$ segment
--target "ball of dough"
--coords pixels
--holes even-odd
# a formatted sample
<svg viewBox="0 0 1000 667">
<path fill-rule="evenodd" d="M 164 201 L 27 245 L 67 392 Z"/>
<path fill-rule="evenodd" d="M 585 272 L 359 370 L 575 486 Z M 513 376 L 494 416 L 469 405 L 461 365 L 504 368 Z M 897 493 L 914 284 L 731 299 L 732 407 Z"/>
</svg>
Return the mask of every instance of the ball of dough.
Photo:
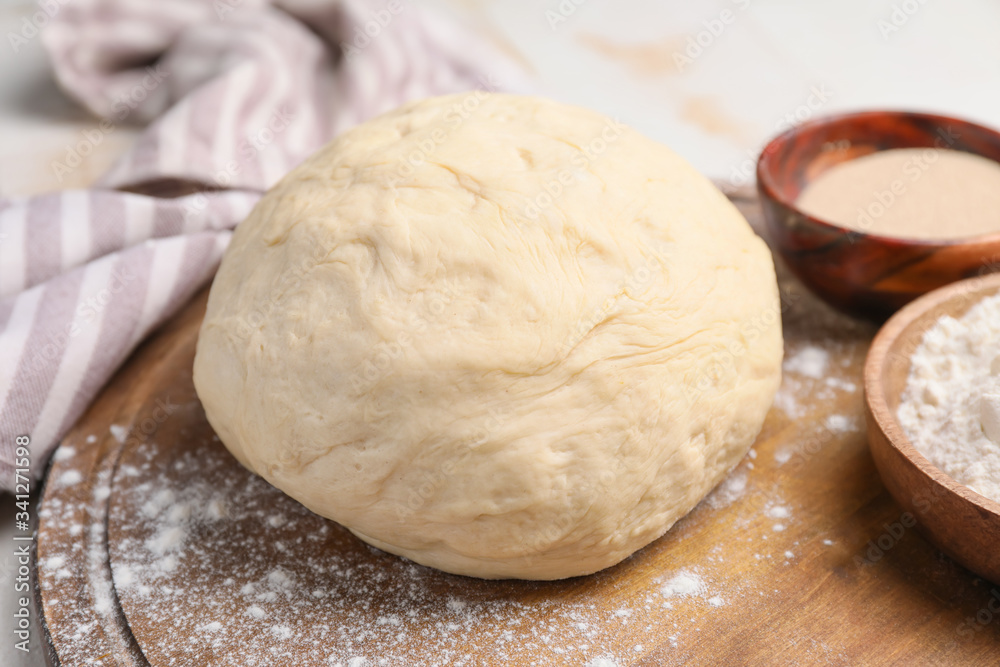
<svg viewBox="0 0 1000 667">
<path fill-rule="evenodd" d="M 779 300 L 771 254 L 734 207 L 713 185 L 669 149 L 598 113 L 541 99 L 479 92 L 414 102 L 346 132 L 285 177 L 237 228 L 213 284 L 195 358 L 194 381 L 210 423 L 238 461 L 317 513 L 336 521 L 373 546 L 449 572 L 487 578 L 555 579 L 590 573 L 617 563 L 660 536 L 702 499 L 747 452 L 759 431 L 779 383 L 782 348 Z"/>
</svg>

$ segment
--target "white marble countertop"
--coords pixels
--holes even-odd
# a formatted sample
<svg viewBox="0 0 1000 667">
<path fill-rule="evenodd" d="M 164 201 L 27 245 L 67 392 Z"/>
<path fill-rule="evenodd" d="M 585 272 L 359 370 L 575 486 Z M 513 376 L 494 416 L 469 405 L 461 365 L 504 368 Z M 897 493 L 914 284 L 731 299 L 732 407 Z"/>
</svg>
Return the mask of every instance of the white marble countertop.
<svg viewBox="0 0 1000 667">
<path fill-rule="evenodd" d="M 1000 127 L 1000 4 L 986 0 L 842 0 L 838 2 L 793 2 L 789 0 L 710 0 L 696 3 L 650 0 L 413 0 L 465 16 L 538 74 L 540 90 L 558 99 L 600 110 L 671 146 L 707 175 L 740 183 L 750 181 L 755 157 L 764 141 L 791 122 L 818 114 L 866 108 L 896 108 L 937 111 Z M 102 141 L 78 168 L 61 181 L 52 167 L 97 121 L 64 97 L 54 83 L 39 38 L 32 38 L 15 53 L 9 38 L 38 7 L 29 0 L 0 0 L 0 196 L 28 195 L 57 188 L 85 187 L 107 168 L 135 136 L 136 128 L 119 127 Z M 10 628 L 1 632 L 0 663 L 13 667 L 43 665 L 35 631 L 30 655 L 14 650 Z M 0 556 L 0 617 L 10 624 L 17 594 L 13 591 L 15 560 Z M 0 542 L 11 546 L 13 497 L 0 494 L 4 506 Z"/>
</svg>

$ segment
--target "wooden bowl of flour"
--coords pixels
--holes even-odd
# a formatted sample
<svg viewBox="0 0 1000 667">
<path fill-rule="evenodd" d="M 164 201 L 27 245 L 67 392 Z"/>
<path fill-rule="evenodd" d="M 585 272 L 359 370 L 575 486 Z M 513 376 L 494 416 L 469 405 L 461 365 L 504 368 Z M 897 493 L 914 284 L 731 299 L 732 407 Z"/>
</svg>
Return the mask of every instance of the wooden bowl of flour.
<svg viewBox="0 0 1000 667">
<path fill-rule="evenodd" d="M 1000 503 L 985 497 L 960 484 L 934 466 L 909 440 L 897 418 L 897 412 L 910 370 L 910 358 L 920 344 L 926 331 L 945 315 L 960 317 L 979 301 L 1000 291 L 1000 275 L 996 274 L 958 282 L 931 292 L 914 301 L 895 314 L 877 334 L 868 353 L 864 373 L 868 437 L 872 456 L 885 486 L 903 510 L 898 524 L 905 530 L 915 526 L 932 543 L 966 568 L 987 579 L 1000 583 Z"/>
</svg>

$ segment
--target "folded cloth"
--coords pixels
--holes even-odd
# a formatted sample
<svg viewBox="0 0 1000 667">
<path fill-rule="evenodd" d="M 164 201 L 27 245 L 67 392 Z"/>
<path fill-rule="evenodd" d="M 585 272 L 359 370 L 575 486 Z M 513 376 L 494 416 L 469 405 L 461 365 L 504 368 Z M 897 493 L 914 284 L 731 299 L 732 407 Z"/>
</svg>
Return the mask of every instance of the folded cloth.
<svg viewBox="0 0 1000 667">
<path fill-rule="evenodd" d="M 0 485 L 9 490 L 14 486 L 14 452 L 18 436 L 29 435 L 32 474 L 37 478 L 53 448 L 135 346 L 211 278 L 234 227 L 268 187 L 317 148 L 344 129 L 414 98 L 473 89 L 524 91 L 531 86 L 522 70 L 482 38 L 405 0 L 156 0 L 73 0 L 52 19 L 42 36 L 61 86 L 103 120 L 99 127 L 83 133 L 76 150 L 82 157 L 95 142 L 87 132 L 105 134 L 124 121 L 149 123 L 130 149 L 93 189 L 64 191 L 28 198 L 0 199 Z M 52 165 L 56 175 L 77 165 L 72 154 Z M 166 192 L 191 194 L 172 198 L 149 196 Z"/>
</svg>

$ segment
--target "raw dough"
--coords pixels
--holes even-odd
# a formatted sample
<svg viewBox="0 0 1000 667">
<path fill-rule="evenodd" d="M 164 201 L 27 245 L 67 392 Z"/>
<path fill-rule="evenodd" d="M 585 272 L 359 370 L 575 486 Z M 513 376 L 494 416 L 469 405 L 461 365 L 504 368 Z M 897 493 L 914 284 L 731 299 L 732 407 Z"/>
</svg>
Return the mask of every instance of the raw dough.
<svg viewBox="0 0 1000 667">
<path fill-rule="evenodd" d="M 593 572 L 617 563 L 659 536 L 700 501 L 746 453 L 758 433 L 779 383 L 782 351 L 780 308 L 771 254 L 734 207 L 713 185 L 673 152 L 600 114 L 531 97 L 470 93 L 413 103 L 354 128 L 319 151 L 274 187 L 235 232 L 212 288 L 195 360 L 194 380 L 209 420 L 226 446 L 244 465 L 319 514 L 333 519 L 377 547 L 450 572 L 489 578 L 555 579 Z"/>
</svg>

